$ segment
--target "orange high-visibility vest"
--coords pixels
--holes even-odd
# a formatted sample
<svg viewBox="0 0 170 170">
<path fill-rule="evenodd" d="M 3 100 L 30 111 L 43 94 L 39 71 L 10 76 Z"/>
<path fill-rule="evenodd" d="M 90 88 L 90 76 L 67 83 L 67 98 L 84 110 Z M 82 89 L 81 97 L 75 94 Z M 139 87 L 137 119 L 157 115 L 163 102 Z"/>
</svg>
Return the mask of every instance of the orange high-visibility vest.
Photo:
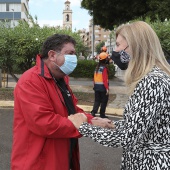
<svg viewBox="0 0 170 170">
<path fill-rule="evenodd" d="M 105 91 L 106 89 L 103 82 L 103 77 L 102 73 L 103 75 L 103 71 L 105 67 L 106 66 L 100 66 L 98 70 L 98 73 L 95 69 L 94 76 L 94 90 L 99 91 Z"/>
</svg>

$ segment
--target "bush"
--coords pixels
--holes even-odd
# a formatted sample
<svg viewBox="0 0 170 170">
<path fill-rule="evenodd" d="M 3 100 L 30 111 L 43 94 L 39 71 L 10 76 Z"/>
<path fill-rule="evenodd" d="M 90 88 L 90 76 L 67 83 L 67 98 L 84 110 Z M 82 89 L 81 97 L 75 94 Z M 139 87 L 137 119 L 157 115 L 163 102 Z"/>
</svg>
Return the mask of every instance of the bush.
<svg viewBox="0 0 170 170">
<path fill-rule="evenodd" d="M 70 77 L 79 78 L 93 78 L 95 67 L 96 69 L 97 64 L 98 63 L 92 60 L 78 60 L 77 66 L 75 70 L 70 74 Z M 110 64 L 109 67 L 109 79 L 112 79 L 114 77 L 115 73 L 115 69 L 113 64 Z"/>
<path fill-rule="evenodd" d="M 109 64 L 109 68 L 108 66 L 109 72 L 109 79 L 113 79 L 115 75 L 115 66 L 113 64 Z"/>
</svg>

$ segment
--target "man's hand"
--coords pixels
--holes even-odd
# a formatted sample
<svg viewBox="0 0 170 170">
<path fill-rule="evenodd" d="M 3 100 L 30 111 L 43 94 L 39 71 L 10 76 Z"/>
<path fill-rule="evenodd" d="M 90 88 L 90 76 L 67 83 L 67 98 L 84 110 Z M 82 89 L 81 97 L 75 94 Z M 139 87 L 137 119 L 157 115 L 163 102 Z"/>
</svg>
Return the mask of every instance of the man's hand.
<svg viewBox="0 0 170 170">
<path fill-rule="evenodd" d="M 78 130 L 80 126 L 83 122 L 87 122 L 87 118 L 84 114 L 80 113 L 76 113 L 76 114 L 68 116 L 68 118 L 74 125 Z"/>
<path fill-rule="evenodd" d="M 109 128 L 113 129 L 115 126 L 112 121 L 106 118 L 104 118 L 94 117 L 91 121 L 94 126 L 99 126 L 105 128 Z"/>
<path fill-rule="evenodd" d="M 95 118 L 91 119 L 92 124 L 95 126 L 100 126 L 100 127 L 113 129 L 115 127 L 112 121 L 106 118 L 93 117 Z M 87 118 L 84 114 L 80 113 L 76 113 L 76 114 L 68 116 L 68 118 L 74 125 L 78 130 L 80 126 L 83 122 L 88 122 Z"/>
<path fill-rule="evenodd" d="M 109 90 L 107 88 L 106 92 L 106 95 L 109 95 Z"/>
</svg>

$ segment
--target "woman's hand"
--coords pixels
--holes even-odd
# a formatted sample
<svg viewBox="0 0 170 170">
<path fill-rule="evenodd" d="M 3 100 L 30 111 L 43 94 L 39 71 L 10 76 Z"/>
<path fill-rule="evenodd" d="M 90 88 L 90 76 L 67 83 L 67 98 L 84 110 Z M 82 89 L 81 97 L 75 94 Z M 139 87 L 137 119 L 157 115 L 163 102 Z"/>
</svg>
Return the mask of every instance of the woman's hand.
<svg viewBox="0 0 170 170">
<path fill-rule="evenodd" d="M 76 114 L 68 116 L 68 118 L 74 125 L 78 130 L 80 126 L 83 122 L 87 122 L 87 117 L 82 113 L 76 113 Z"/>
</svg>

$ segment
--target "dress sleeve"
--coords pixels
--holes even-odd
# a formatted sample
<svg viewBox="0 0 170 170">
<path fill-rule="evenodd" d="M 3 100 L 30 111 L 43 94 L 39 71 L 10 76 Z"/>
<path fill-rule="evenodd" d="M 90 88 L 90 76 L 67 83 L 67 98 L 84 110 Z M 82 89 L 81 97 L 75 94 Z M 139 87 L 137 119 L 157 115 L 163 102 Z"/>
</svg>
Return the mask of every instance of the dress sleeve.
<svg viewBox="0 0 170 170">
<path fill-rule="evenodd" d="M 116 129 L 119 129 L 123 127 L 124 126 L 124 122 L 126 121 L 123 120 L 118 120 L 120 121 L 115 121 L 114 124 Z"/>
<path fill-rule="evenodd" d="M 138 84 L 126 107 L 130 107 L 125 109 L 127 109 L 127 110 L 124 122 L 120 128 L 117 128 L 113 129 L 115 130 L 98 127 L 85 123 L 84 123 L 80 126 L 79 131 L 83 136 L 89 137 L 95 141 L 105 146 L 112 147 L 118 147 L 120 146 L 126 148 L 131 148 L 143 139 L 144 135 L 147 133 L 148 129 L 152 127 L 156 121 L 157 117 L 159 117 L 161 113 L 161 111 L 165 106 L 165 97 L 167 89 L 162 85 L 162 81 L 159 81 L 161 80 L 152 76 L 148 78 L 145 78 L 140 82 Z"/>
</svg>

